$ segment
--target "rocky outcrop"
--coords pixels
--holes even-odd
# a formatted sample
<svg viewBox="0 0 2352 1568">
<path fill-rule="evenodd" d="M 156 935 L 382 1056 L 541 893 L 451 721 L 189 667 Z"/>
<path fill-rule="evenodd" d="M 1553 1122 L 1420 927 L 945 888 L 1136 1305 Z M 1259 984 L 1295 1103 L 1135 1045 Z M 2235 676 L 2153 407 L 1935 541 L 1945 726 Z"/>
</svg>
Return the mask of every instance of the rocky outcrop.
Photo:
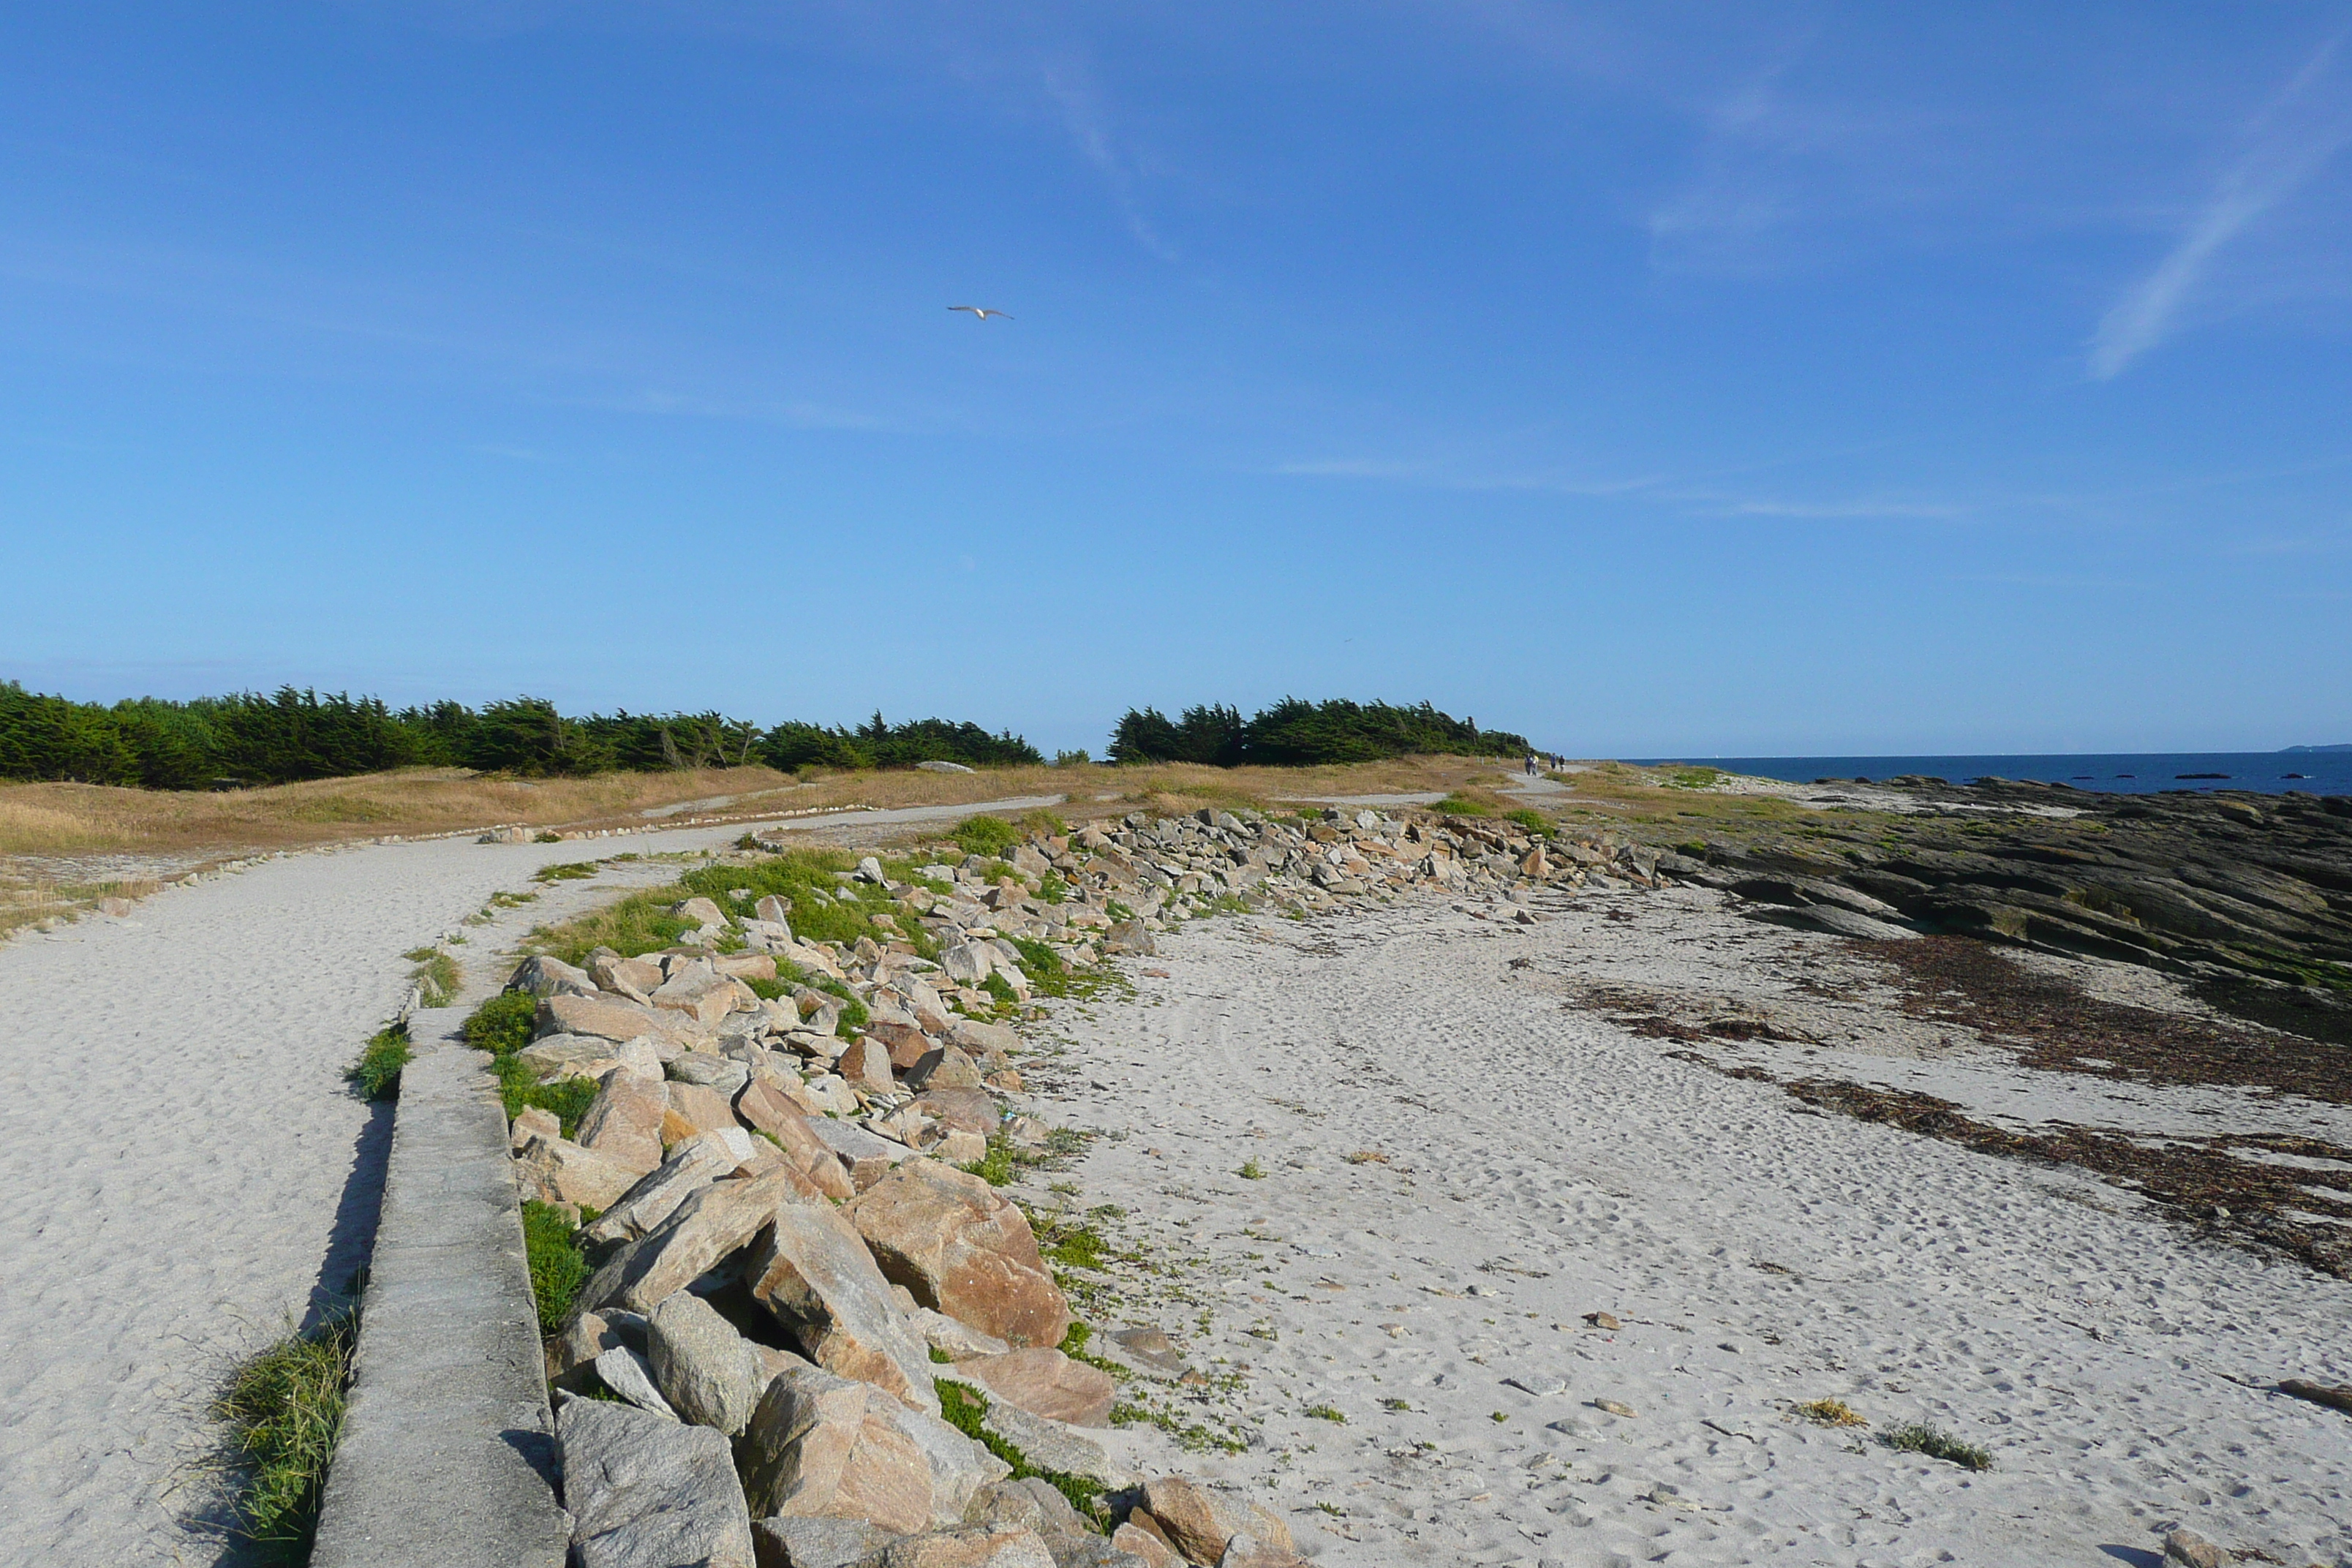
<svg viewBox="0 0 2352 1568">
<path fill-rule="evenodd" d="M 1897 778 L 1872 789 L 1902 807 L 1900 835 L 1885 832 L 1880 817 L 1820 813 L 1801 836 L 1770 829 L 1717 832 L 1661 858 L 1662 868 L 1738 895 L 1762 917 L 1866 938 L 1931 932 L 2147 965 L 2186 977 L 2210 1004 L 2261 1024 L 2339 1043 L 2352 1043 L 2352 804 L 2342 797 L 2179 792 L 2126 796 L 1993 779 L 1961 787 L 1934 780 Z"/>
</svg>

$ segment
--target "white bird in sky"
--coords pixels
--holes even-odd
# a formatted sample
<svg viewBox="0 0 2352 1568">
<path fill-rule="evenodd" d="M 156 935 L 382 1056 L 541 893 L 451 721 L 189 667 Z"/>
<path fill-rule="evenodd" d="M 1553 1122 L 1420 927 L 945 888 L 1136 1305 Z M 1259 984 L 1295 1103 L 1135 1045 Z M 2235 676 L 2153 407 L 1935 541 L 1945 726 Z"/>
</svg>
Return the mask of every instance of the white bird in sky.
<svg viewBox="0 0 2352 1568">
<path fill-rule="evenodd" d="M 976 321 L 983 321 L 992 317 L 1013 320 L 1008 314 L 1000 310 L 970 305 L 951 305 L 947 308 L 952 311 L 969 311 L 974 315 Z"/>
</svg>

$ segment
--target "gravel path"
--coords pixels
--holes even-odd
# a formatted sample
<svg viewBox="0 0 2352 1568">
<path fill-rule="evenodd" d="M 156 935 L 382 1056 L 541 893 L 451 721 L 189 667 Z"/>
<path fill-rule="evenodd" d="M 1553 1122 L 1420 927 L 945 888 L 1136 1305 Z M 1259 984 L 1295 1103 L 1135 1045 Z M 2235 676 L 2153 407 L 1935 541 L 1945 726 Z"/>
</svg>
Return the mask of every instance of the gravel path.
<svg viewBox="0 0 2352 1568">
<path fill-rule="evenodd" d="M 0 1230 L 0 1563 L 207 1563 L 241 1558 L 214 1524 L 215 1429 L 205 1413 L 226 1370 L 346 1284 L 366 1255 L 391 1126 L 390 1109 L 355 1101 L 341 1075 L 407 991 L 407 950 L 435 942 L 500 889 L 523 890 L 539 866 L 600 854 L 704 849 L 733 841 L 743 828 L 709 826 L 589 843 L 479 846 L 466 839 L 365 847 L 292 857 L 144 900 L 129 919 L 93 919 L 0 949 L 0 1188 L 13 1199 Z M 901 825 L 1037 804 L 1030 800 L 761 824 L 761 828 L 868 838 Z M 645 864 L 552 891 L 530 912 L 537 920 L 669 869 Z"/>
</svg>

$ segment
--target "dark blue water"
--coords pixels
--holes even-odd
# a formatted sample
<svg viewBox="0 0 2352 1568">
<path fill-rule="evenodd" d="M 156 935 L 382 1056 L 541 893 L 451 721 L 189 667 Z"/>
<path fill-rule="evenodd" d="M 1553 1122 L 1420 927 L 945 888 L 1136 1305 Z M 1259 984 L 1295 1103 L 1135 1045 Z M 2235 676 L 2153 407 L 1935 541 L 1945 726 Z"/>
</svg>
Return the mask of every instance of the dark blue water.
<svg viewBox="0 0 2352 1568">
<path fill-rule="evenodd" d="M 1826 777 L 1882 781 L 1906 773 L 1938 777 L 1958 784 L 1985 777 L 2063 783 L 2079 789 L 2139 794 L 2175 790 L 2301 791 L 2317 795 L 2352 795 L 2352 751 L 2288 752 L 2010 755 L 1759 757 L 1692 756 L 1643 761 L 1698 763 L 1737 773 L 1801 783 Z"/>
</svg>

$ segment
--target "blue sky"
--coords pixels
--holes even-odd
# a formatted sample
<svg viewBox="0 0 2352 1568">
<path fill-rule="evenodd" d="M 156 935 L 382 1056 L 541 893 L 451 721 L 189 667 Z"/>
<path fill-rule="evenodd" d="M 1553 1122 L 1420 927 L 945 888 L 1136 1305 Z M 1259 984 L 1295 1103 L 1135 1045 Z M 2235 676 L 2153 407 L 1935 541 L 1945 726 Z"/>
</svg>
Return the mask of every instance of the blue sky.
<svg viewBox="0 0 2352 1568">
<path fill-rule="evenodd" d="M 2352 4 L 1877 6 L 1456 4 L 1093 5 L 468 3 L 190 5 L 15 6 L 0 21 L 0 675 L 87 699 L 315 683 L 407 700 L 535 693 L 576 709 L 717 707 L 753 719 L 967 716 L 1055 746 L 1095 746 L 1125 706 L 1333 696 L 1432 701 L 1579 755 L 2238 748 L 2352 740 Z"/>
</svg>

